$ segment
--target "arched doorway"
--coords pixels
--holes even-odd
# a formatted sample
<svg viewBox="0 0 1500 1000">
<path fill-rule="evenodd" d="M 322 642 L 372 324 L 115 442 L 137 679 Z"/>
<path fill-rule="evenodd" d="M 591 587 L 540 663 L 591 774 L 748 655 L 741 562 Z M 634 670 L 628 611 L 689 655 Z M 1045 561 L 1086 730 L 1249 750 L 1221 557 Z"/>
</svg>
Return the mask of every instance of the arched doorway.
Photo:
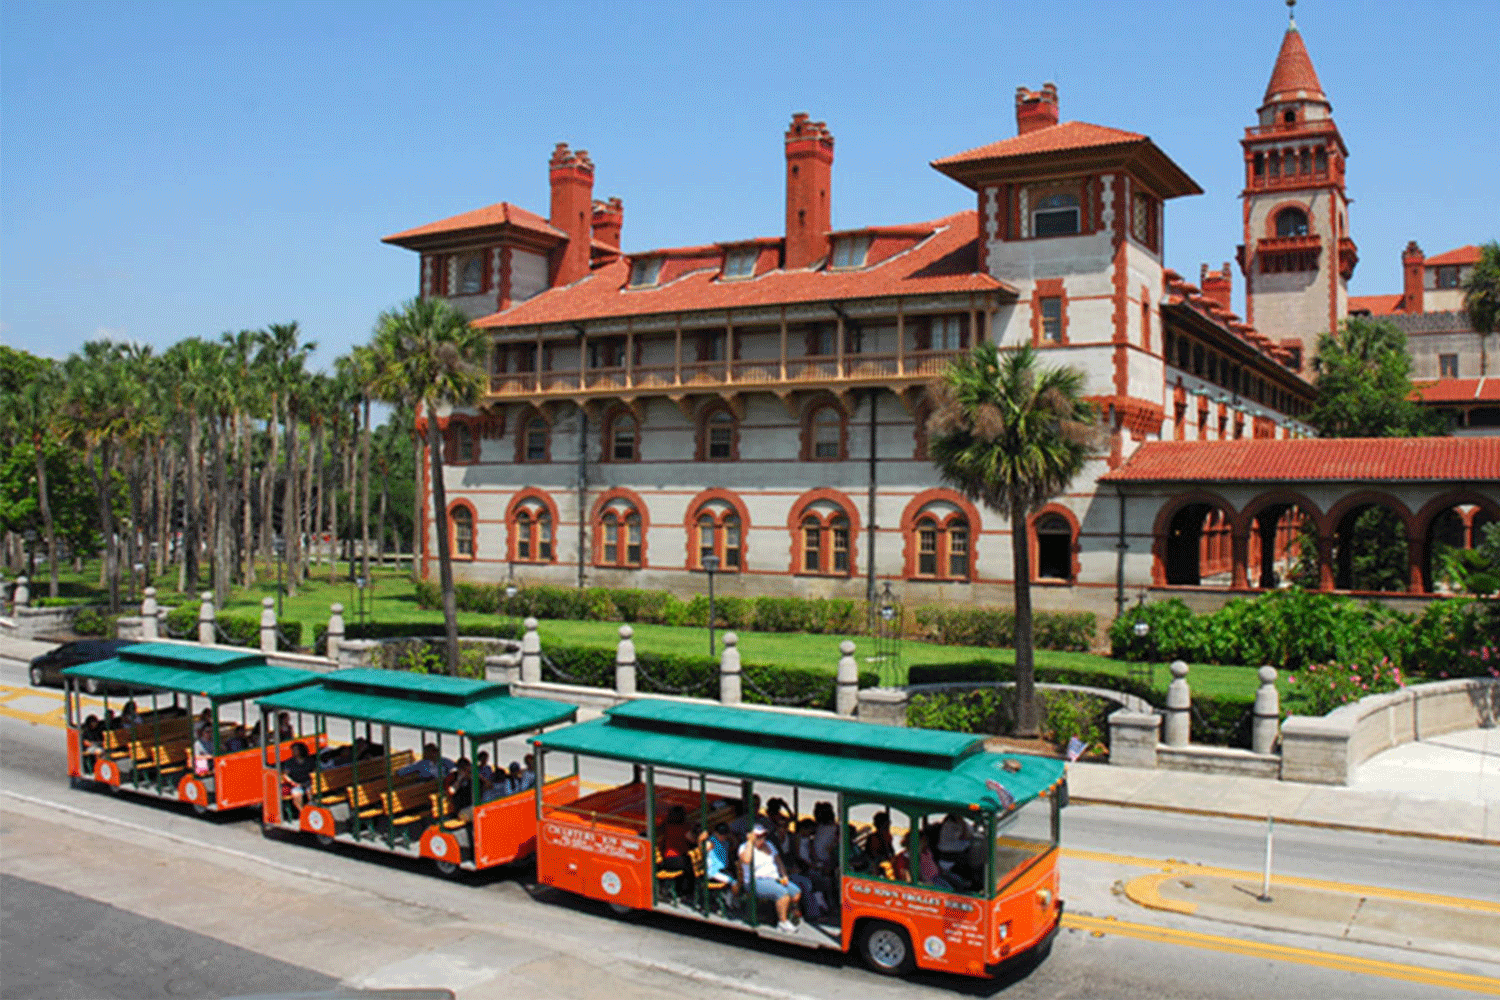
<svg viewBox="0 0 1500 1000">
<path fill-rule="evenodd" d="M 1252 530 L 1247 553 L 1247 580 L 1251 586 L 1266 590 L 1275 589 L 1290 580 L 1301 580 L 1306 568 L 1310 563 L 1312 587 L 1317 587 L 1317 548 L 1314 515 L 1295 502 L 1276 502 L 1261 508 L 1251 519 Z M 1299 577 L 1299 568 L 1304 571 Z"/>
<path fill-rule="evenodd" d="M 1395 510 L 1377 502 L 1367 502 L 1350 507 L 1336 523 L 1333 544 L 1334 585 L 1336 589 L 1373 592 L 1404 592 L 1409 589 L 1410 577 L 1408 540 L 1405 522 Z"/>
<path fill-rule="evenodd" d="M 1423 552 L 1422 574 L 1425 591 L 1432 592 L 1448 589 L 1444 585 L 1444 572 L 1445 550 L 1474 549 L 1482 540 L 1482 533 L 1485 526 L 1495 521 L 1494 515 L 1485 508 L 1473 503 L 1457 503 L 1438 512 L 1429 519 Z"/>
<path fill-rule="evenodd" d="M 1205 580 L 1228 585 L 1231 566 L 1230 519 L 1227 511 L 1213 504 L 1198 502 L 1185 505 L 1174 514 L 1168 526 L 1164 564 L 1167 585 L 1203 586 Z"/>
</svg>

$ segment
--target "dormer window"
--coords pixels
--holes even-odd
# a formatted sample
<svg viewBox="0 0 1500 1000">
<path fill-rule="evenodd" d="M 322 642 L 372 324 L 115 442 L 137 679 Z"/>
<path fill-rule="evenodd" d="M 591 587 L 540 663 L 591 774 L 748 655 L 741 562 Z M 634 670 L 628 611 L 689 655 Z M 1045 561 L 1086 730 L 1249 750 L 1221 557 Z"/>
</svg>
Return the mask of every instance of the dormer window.
<svg viewBox="0 0 1500 1000">
<path fill-rule="evenodd" d="M 722 274 L 723 279 L 729 280 L 749 278 L 754 275 L 759 252 L 756 248 L 744 248 L 729 251 L 726 256 Z"/>
<path fill-rule="evenodd" d="M 1072 194 L 1059 193 L 1047 196 L 1039 201 L 1033 213 L 1033 234 L 1038 237 L 1076 235 L 1080 230 L 1080 211 L 1078 197 Z"/>
<path fill-rule="evenodd" d="M 861 268 L 865 264 L 871 241 L 868 234 L 841 236 L 835 240 L 830 266 L 835 269 Z"/>
<path fill-rule="evenodd" d="M 662 257 L 648 257 L 635 260 L 632 265 L 629 287 L 648 287 L 655 286 L 659 280 L 663 262 Z"/>
<path fill-rule="evenodd" d="M 482 255 L 476 254 L 463 258 L 460 267 L 459 294 L 477 294 L 482 291 L 483 281 L 483 264 Z"/>
</svg>

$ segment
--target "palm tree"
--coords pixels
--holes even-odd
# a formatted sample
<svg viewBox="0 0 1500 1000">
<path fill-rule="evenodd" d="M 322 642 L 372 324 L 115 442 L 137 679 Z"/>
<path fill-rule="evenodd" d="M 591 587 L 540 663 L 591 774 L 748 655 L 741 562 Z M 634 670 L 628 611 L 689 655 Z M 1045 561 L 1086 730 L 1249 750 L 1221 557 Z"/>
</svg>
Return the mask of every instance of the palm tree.
<svg viewBox="0 0 1500 1000">
<path fill-rule="evenodd" d="M 72 355 L 65 361 L 63 369 L 67 392 L 59 415 L 69 435 L 82 444 L 85 465 L 94 484 L 104 550 L 103 577 L 109 588 L 111 612 L 119 611 L 119 565 L 117 547 L 117 529 L 114 511 L 114 478 L 117 449 L 129 421 L 128 388 L 122 361 L 123 347 L 106 339 L 84 343 L 82 353 Z"/>
<path fill-rule="evenodd" d="M 1089 459 L 1095 440 L 1096 411 L 1082 396 L 1084 374 L 1071 368 L 1038 370 L 1036 352 L 1029 346 L 1002 352 L 992 343 L 983 343 L 953 361 L 931 390 L 935 405 L 928 424 L 930 453 L 945 482 L 1008 519 L 1011 524 L 1016 627 L 1016 735 L 1036 737 L 1039 727 L 1035 689 L 1027 518 L 1067 488 Z"/>
<path fill-rule="evenodd" d="M 255 541 L 252 522 L 252 473 L 253 461 L 252 420 L 266 412 L 260 367 L 255 363 L 259 335 L 250 329 L 220 334 L 227 351 L 226 363 L 231 371 L 235 386 L 233 415 L 236 463 L 240 474 L 241 540 L 241 586 L 247 588 L 253 585 L 255 577 Z"/>
<path fill-rule="evenodd" d="M 1483 334 L 1492 333 L 1500 322 L 1500 241 L 1492 240 L 1480 248 L 1482 256 L 1464 283 L 1465 308 L 1473 328 Z"/>
<path fill-rule="evenodd" d="M 15 447 L 27 442 L 33 450 L 39 507 L 49 556 L 49 597 L 56 598 L 59 592 L 56 529 L 51 508 L 46 466 L 45 443 L 55 423 L 55 414 L 62 390 L 55 364 L 39 358 L 34 375 L 3 399 L 5 420 Z"/>
<path fill-rule="evenodd" d="M 438 413 L 439 407 L 472 405 L 485 388 L 484 372 L 478 360 L 486 341 L 482 332 L 470 326 L 466 317 L 443 299 L 413 299 L 399 309 L 383 313 L 377 323 L 373 347 L 381 362 L 375 385 L 378 397 L 395 404 L 414 399 L 420 406 L 425 427 L 431 470 L 433 505 L 447 643 L 447 665 L 450 675 L 458 671 L 457 626 Z"/>
<path fill-rule="evenodd" d="M 298 324 L 294 321 L 289 323 L 270 324 L 262 334 L 261 349 L 270 379 L 274 407 L 279 403 L 283 418 L 288 452 L 282 511 L 282 529 L 285 542 L 289 593 L 295 595 L 300 555 L 301 515 L 297 488 L 299 479 L 296 427 L 307 356 L 317 347 L 316 342 L 299 343 L 300 331 Z"/>
</svg>

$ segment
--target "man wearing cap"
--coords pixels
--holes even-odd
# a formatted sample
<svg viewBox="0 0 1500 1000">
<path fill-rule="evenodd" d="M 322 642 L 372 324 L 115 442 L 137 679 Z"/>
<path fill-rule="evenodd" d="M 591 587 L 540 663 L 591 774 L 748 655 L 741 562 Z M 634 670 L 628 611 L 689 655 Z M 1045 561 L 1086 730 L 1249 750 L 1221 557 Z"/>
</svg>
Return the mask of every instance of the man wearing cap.
<svg viewBox="0 0 1500 1000">
<path fill-rule="evenodd" d="M 773 903 L 777 917 L 777 929 L 785 933 L 795 933 L 797 928 L 791 920 L 792 908 L 800 902 L 801 890 L 790 882 L 780 857 L 767 841 L 768 829 L 764 823 L 757 821 L 749 832 L 739 854 L 747 890 L 753 887 L 759 901 Z"/>
</svg>

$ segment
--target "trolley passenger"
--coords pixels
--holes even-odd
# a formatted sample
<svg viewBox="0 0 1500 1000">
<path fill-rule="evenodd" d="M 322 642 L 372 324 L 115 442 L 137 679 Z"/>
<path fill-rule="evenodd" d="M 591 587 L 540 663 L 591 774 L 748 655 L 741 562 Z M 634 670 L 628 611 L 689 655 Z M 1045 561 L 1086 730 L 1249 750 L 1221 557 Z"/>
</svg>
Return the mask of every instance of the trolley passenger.
<svg viewBox="0 0 1500 1000">
<path fill-rule="evenodd" d="M 521 782 L 518 791 L 523 791 L 533 789 L 536 783 L 535 762 L 534 755 L 529 753 L 524 756 L 524 764 L 521 776 Z"/>
<path fill-rule="evenodd" d="M 104 725 L 98 715 L 92 714 L 86 718 L 80 730 L 80 752 L 82 768 L 88 773 L 92 773 L 95 757 L 104 751 Z"/>
<path fill-rule="evenodd" d="M 214 734 L 210 724 L 200 722 L 195 729 L 195 737 L 192 750 L 194 772 L 200 776 L 209 774 L 213 771 L 214 759 Z"/>
<path fill-rule="evenodd" d="M 781 860 L 767 841 L 768 828 L 758 822 L 750 831 L 739 855 L 746 889 L 755 893 L 759 901 L 773 904 L 777 918 L 777 929 L 784 932 L 796 932 L 796 926 L 791 922 L 792 908 L 800 902 L 801 890 L 792 884 Z"/>
<path fill-rule="evenodd" d="M 292 745 L 292 757 L 283 765 L 282 797 L 290 798 L 298 814 L 308 795 L 316 762 L 305 744 L 299 741 Z"/>
</svg>

